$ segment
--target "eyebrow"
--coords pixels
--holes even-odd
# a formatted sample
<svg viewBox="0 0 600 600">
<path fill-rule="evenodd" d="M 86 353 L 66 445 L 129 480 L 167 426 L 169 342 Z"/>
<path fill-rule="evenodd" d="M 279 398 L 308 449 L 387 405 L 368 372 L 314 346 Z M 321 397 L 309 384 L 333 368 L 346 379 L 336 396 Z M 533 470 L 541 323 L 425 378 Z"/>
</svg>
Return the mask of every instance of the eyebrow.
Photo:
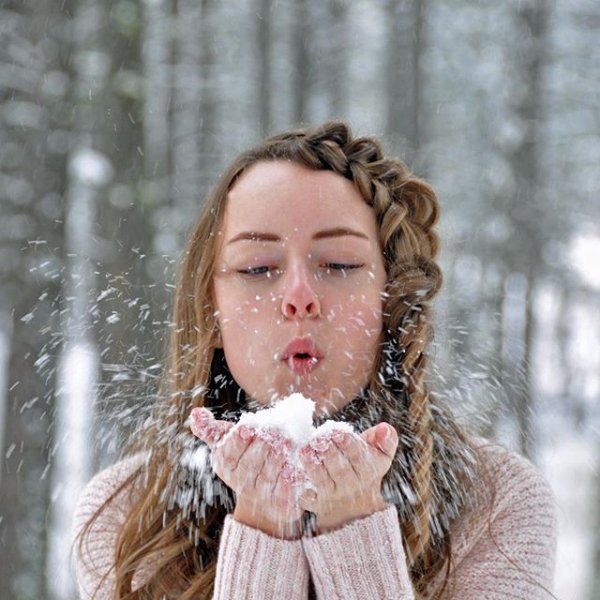
<svg viewBox="0 0 600 600">
<path fill-rule="evenodd" d="M 313 240 L 317 240 L 347 236 L 352 236 L 369 241 L 369 237 L 365 234 L 359 231 L 350 228 L 342 227 L 337 227 L 316 232 L 312 237 Z M 276 242 L 282 242 L 282 238 L 272 233 L 253 231 L 239 233 L 227 242 L 228 245 L 239 241 Z"/>
</svg>

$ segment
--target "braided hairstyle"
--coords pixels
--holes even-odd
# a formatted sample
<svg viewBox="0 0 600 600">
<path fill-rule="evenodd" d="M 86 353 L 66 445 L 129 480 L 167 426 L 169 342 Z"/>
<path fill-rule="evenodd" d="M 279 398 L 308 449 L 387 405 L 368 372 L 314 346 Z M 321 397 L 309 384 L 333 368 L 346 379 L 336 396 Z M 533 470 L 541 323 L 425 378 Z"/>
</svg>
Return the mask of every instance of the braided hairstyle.
<svg viewBox="0 0 600 600">
<path fill-rule="evenodd" d="M 442 277 L 436 261 L 438 238 L 435 227 L 440 209 L 434 191 L 427 183 L 411 174 L 401 161 L 385 157 L 376 139 L 355 136 L 344 122 L 330 122 L 315 127 L 288 131 L 273 136 L 240 155 L 223 174 L 207 200 L 186 249 L 177 282 L 169 364 L 152 420 L 127 450 L 147 453 L 145 466 L 122 486 L 133 489 L 128 519 L 120 532 L 115 561 L 116 599 L 169 598 L 212 598 L 219 538 L 225 516 L 233 505 L 233 493 L 216 479 L 209 482 L 210 466 L 194 470 L 182 458 L 198 448 L 198 443 L 184 423 L 193 407 L 208 406 L 220 417 L 235 417 L 246 407 L 245 396 L 230 374 L 222 350 L 217 349 L 217 329 L 212 291 L 217 233 L 222 223 L 228 192 L 248 167 L 260 161 L 287 160 L 312 169 L 328 169 L 351 181 L 376 215 L 387 277 L 380 351 L 368 385 L 363 392 L 335 414 L 337 419 L 352 422 L 359 431 L 384 420 L 396 428 L 400 438 L 399 449 L 382 485 L 385 498 L 397 507 L 410 574 L 417 594 L 431 596 L 431 589 L 438 588 L 445 564 L 447 581 L 451 550 L 450 527 L 464 503 L 463 484 L 471 475 L 472 455 L 465 435 L 426 384 L 427 346 L 433 336 L 430 302 L 440 288 Z M 153 573 L 137 591 L 132 589 L 133 574 L 144 567 L 149 555 L 153 561 Z"/>
<path fill-rule="evenodd" d="M 314 128 L 283 133 L 270 138 L 255 153 L 255 160 L 290 160 L 315 169 L 329 169 L 351 181 L 364 199 L 374 210 L 379 228 L 387 280 L 383 338 L 379 358 L 367 390 L 336 414 L 336 418 L 354 422 L 360 430 L 384 420 L 395 426 L 400 438 L 399 450 L 384 481 L 384 490 L 387 500 L 397 505 L 412 580 L 417 592 L 423 594 L 445 564 L 449 568 L 450 548 L 450 525 L 464 503 L 463 484 L 472 478 L 473 453 L 464 434 L 436 396 L 429 392 L 426 381 L 427 347 L 433 336 L 430 301 L 441 287 L 442 273 L 435 260 L 440 244 L 435 227 L 439 216 L 439 205 L 434 191 L 427 183 L 413 175 L 400 160 L 385 157 L 378 141 L 368 137 L 354 137 L 345 122 L 330 122 Z"/>
</svg>

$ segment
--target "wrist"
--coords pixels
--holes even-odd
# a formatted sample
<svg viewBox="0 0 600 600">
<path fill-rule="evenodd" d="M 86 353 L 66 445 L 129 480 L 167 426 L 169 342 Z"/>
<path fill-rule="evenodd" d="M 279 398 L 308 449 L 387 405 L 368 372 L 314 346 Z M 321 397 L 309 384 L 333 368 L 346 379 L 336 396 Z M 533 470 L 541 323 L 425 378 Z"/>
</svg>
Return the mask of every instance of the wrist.
<svg viewBox="0 0 600 600">
<path fill-rule="evenodd" d="M 256 529 L 273 537 L 289 540 L 299 539 L 302 535 L 302 521 L 301 517 L 294 518 L 289 516 L 281 515 L 272 512 L 268 515 L 261 510 L 257 502 L 249 501 L 238 495 L 233 514 L 234 519 L 244 525 Z"/>
<path fill-rule="evenodd" d="M 351 503 L 346 503 L 344 507 L 339 510 L 335 510 L 325 514 L 317 515 L 317 529 L 318 533 L 325 533 L 339 528 L 355 520 L 367 517 L 377 512 L 384 510 L 389 506 L 383 499 L 379 493 L 377 496 L 367 498 Z"/>
</svg>

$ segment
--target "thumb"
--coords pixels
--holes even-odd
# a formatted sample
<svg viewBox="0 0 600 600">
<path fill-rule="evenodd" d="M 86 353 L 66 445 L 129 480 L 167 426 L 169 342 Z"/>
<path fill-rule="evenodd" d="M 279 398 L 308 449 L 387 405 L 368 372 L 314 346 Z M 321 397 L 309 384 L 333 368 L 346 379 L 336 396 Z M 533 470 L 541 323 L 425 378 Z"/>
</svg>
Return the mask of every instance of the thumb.
<svg viewBox="0 0 600 600">
<path fill-rule="evenodd" d="M 390 458 L 394 456 L 397 448 L 399 439 L 396 429 L 387 423 L 383 422 L 365 431 L 362 435 L 363 439 L 371 446 L 375 448 Z"/>
</svg>

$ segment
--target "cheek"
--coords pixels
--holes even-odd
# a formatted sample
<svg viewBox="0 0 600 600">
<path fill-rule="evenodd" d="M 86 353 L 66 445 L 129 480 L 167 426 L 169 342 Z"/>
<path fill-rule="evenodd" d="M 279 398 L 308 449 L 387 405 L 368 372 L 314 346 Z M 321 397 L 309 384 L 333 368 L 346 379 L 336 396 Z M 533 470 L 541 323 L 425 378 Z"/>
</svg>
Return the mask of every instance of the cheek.
<svg viewBox="0 0 600 600">
<path fill-rule="evenodd" d="M 349 297 L 344 308 L 345 313 L 349 322 L 355 325 L 358 332 L 362 332 L 366 336 L 370 337 L 377 333 L 379 333 L 382 327 L 382 303 L 378 295 L 372 294 L 367 295 L 363 294 L 357 294 Z"/>
<path fill-rule="evenodd" d="M 242 299 L 233 295 L 228 297 L 224 297 L 222 301 L 218 303 L 219 308 L 218 315 L 218 322 L 223 333 L 230 332 L 234 335 L 247 331 L 251 334 L 254 334 L 272 321 L 275 313 L 275 303 L 261 296 L 257 296 L 251 300 L 246 298 Z"/>
</svg>

